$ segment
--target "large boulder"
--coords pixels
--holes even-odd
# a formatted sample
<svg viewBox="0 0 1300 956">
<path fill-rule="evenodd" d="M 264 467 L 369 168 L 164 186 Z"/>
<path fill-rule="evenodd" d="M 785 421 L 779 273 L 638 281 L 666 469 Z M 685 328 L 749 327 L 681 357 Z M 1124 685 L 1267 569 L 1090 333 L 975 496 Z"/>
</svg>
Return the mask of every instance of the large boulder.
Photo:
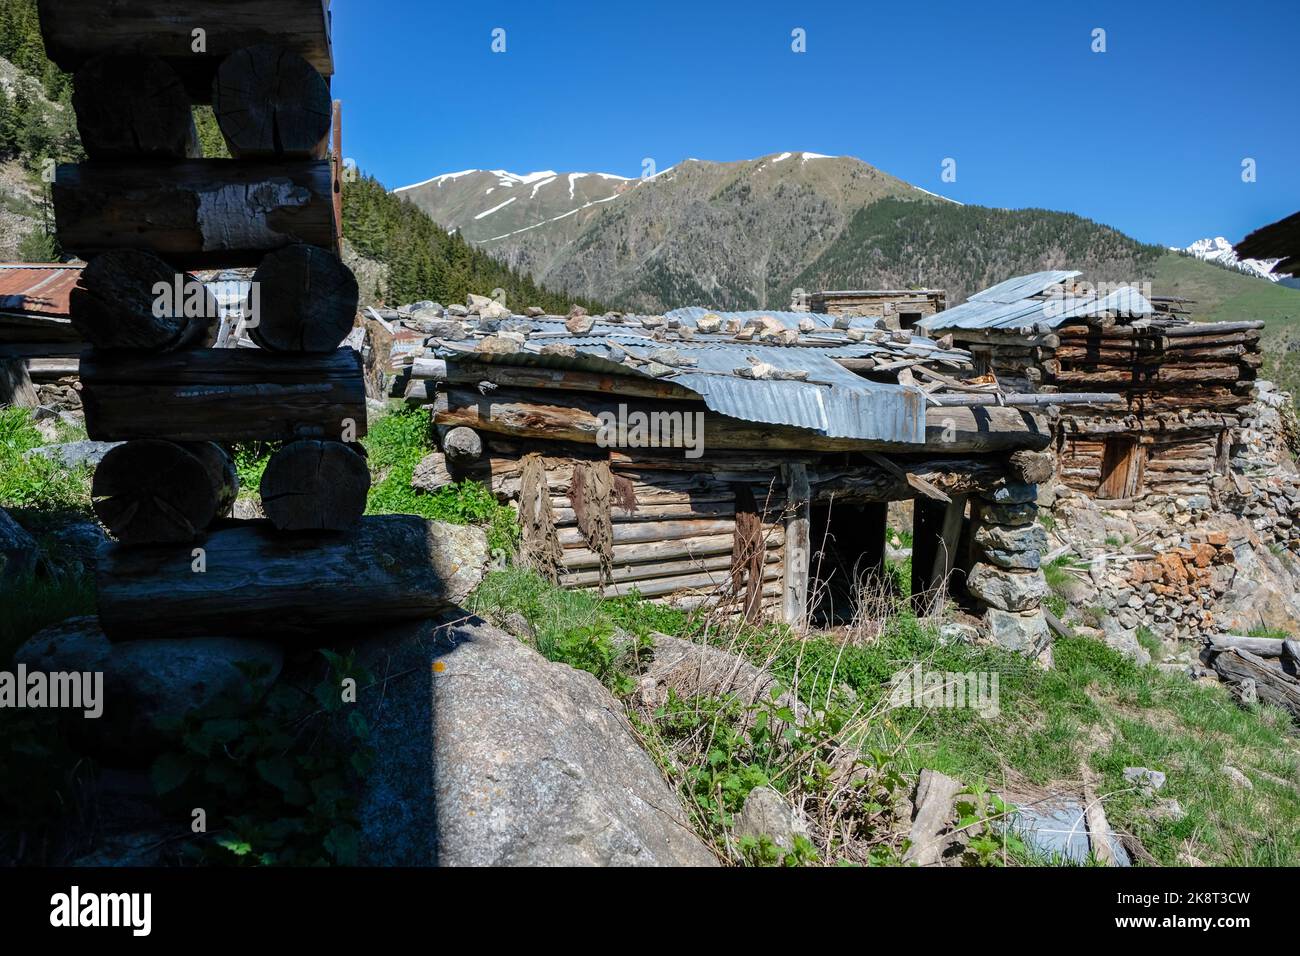
<svg viewBox="0 0 1300 956">
<path fill-rule="evenodd" d="M 284 660 L 281 650 L 273 644 L 245 638 L 207 637 L 110 643 L 93 616 L 73 617 L 37 633 L 15 652 L 14 662 L 25 664 L 29 671 L 103 673 L 103 712 L 99 718 L 84 719 L 79 711 L 72 714 L 71 728 L 79 743 L 106 762 L 140 763 L 178 740 L 178 722 L 191 713 L 231 714 L 247 712 L 262 698 L 279 675 Z"/>
<path fill-rule="evenodd" d="M 591 674 L 550 662 L 512 636 L 476 618 L 455 611 L 433 621 L 393 629 L 359 647 L 359 662 L 382 680 L 361 702 L 369 719 L 375 763 L 365 777 L 360 809 L 362 861 L 373 865 L 715 865 L 716 858 L 690 828 L 678 799 L 635 736 L 619 704 Z"/>
<path fill-rule="evenodd" d="M 37 558 L 37 544 L 34 538 L 2 509 L 0 509 L 0 583 L 12 583 L 30 576 L 35 570 Z"/>
</svg>

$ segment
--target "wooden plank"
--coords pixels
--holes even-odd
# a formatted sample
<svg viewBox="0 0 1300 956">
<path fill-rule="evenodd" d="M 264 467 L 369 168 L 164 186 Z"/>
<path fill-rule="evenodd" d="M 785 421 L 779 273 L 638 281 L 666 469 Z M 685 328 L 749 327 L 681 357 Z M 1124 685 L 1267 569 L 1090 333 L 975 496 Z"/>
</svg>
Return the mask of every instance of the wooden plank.
<svg viewBox="0 0 1300 956">
<path fill-rule="evenodd" d="M 786 488 L 787 514 L 785 521 L 785 551 L 782 620 L 792 627 L 802 630 L 807 621 L 809 576 L 811 552 L 810 527 L 810 489 L 806 468 L 803 464 L 793 463 L 783 469 L 784 483 Z"/>
<path fill-rule="evenodd" d="M 182 269 L 256 265 L 264 254 L 297 241 L 336 250 L 333 192 L 328 161 L 266 163 L 225 160 L 194 160 L 159 164 L 65 164 L 58 166 L 53 194 L 57 231 L 63 248 L 86 259 L 114 247 L 151 250 Z"/>
<path fill-rule="evenodd" d="M 96 577 L 100 623 L 109 638 L 116 641 L 218 634 L 249 634 L 317 646 L 331 634 L 351 642 L 361 636 L 356 628 L 386 621 L 425 618 L 464 597 L 466 570 L 452 563 L 455 552 L 437 523 L 406 515 L 367 516 L 351 531 L 328 534 L 277 531 L 267 522 L 235 522 L 211 532 L 199 542 L 203 554 L 196 559 L 192 544 L 131 547 L 109 544 L 100 549 Z M 200 557 L 203 571 L 194 570 Z"/>
<path fill-rule="evenodd" d="M 159 354 L 84 352 L 79 366 L 88 434 L 96 440 L 111 441 L 139 438 L 163 438 L 175 441 L 206 441 L 291 440 L 295 438 L 323 438 L 348 441 L 359 439 L 366 431 L 365 387 L 360 355 L 349 347 L 322 354 L 276 354 L 257 349 L 202 349 Z"/>
<path fill-rule="evenodd" d="M 179 75 L 194 103 L 211 102 L 213 78 L 222 60 L 238 48 L 271 41 L 304 57 L 326 78 L 334 74 L 334 63 L 328 0 L 154 0 L 39 0 L 40 21 L 47 55 L 65 72 L 74 72 L 89 58 L 102 54 L 153 54 L 165 60 Z"/>
<path fill-rule="evenodd" d="M 935 408 L 926 410 L 926 445 L 826 437 L 807 429 L 757 423 L 704 412 L 703 448 L 722 449 L 880 450 L 921 452 L 925 448 L 951 454 L 1047 447 L 1051 434 L 1045 419 L 1011 408 Z M 639 403 L 620 401 L 618 397 L 600 398 L 578 392 L 553 392 L 498 388 L 486 396 L 471 388 L 450 385 L 435 403 L 435 423 L 442 425 L 464 425 L 483 431 L 513 436 L 594 444 L 602 429 L 601 414 L 618 418 L 620 404 L 626 406 L 626 414 L 693 414 L 700 409 L 690 402 Z"/>
</svg>

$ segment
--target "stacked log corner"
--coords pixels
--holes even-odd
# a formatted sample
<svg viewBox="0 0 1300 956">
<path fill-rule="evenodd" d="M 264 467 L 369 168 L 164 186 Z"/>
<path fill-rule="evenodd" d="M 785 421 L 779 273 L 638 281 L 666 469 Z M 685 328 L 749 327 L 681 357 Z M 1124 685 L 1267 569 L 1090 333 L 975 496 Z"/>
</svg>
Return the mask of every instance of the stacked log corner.
<svg viewBox="0 0 1300 956">
<path fill-rule="evenodd" d="M 56 63 L 75 72 L 73 102 L 88 161 L 59 167 L 52 191 L 61 246 L 89 260 L 71 302 L 71 324 L 88 345 L 80 359 L 87 432 L 96 440 L 123 442 L 106 455 L 92 479 L 93 508 L 115 540 L 102 549 L 97 574 L 101 625 L 113 640 L 257 631 L 312 640 L 316 632 L 364 619 L 422 617 L 446 604 L 456 568 L 443 567 L 442 543 L 424 520 L 402 516 L 362 520 L 371 478 L 359 440 L 366 432 L 365 382 L 359 353 L 341 345 L 353 330 L 358 300 L 357 281 L 340 259 L 336 183 L 326 156 L 335 112 L 326 78 L 333 72 L 328 17 L 317 0 L 292 0 L 253 7 L 198 0 L 163 26 L 140 8 L 79 0 L 39 0 L 43 36 Z M 217 301 L 186 269 L 258 266 L 244 326 L 258 349 L 219 347 Z M 269 460 L 259 489 L 269 521 L 229 520 L 239 488 L 230 442 L 284 442 Z M 192 105 L 210 101 L 233 160 L 202 159 L 195 134 Z M 198 54 L 190 48 L 189 20 L 204 32 L 209 47 Z"/>
</svg>

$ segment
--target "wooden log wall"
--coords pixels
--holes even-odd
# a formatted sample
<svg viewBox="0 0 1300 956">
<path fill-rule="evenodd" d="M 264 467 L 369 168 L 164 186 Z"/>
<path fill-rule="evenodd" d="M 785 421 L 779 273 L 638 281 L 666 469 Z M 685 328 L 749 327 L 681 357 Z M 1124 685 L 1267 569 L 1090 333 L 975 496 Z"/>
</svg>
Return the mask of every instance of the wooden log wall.
<svg viewBox="0 0 1300 956">
<path fill-rule="evenodd" d="M 801 535 L 802 512 L 792 504 L 790 475 L 801 476 L 811 505 L 836 501 L 880 504 L 883 522 L 883 501 L 908 499 L 918 493 L 906 476 L 920 477 L 935 494 L 962 495 L 997 486 L 1016 474 L 1003 457 L 970 458 L 898 457 L 887 468 L 862 456 L 830 456 L 813 452 L 751 452 L 720 450 L 696 461 L 664 451 L 596 448 L 586 444 L 549 441 L 544 432 L 530 440 L 480 434 L 481 455 L 461 466 L 450 465 L 444 452 L 432 454 L 416 469 L 412 484 L 428 492 L 465 478 L 480 480 L 502 501 L 516 501 L 523 493 L 523 457 L 536 454 L 545 471 L 546 491 L 560 547 L 563 585 L 613 596 L 635 591 L 652 600 L 681 607 L 721 606 L 738 613 L 795 623 L 808 596 L 809 542 L 798 553 L 791 550 L 791 528 Z M 607 507 L 613 536 L 609 555 L 602 554 L 582 532 L 574 483 L 575 467 L 607 463 L 614 485 Z M 883 550 L 883 523 L 877 541 L 861 540 L 864 555 Z"/>
<path fill-rule="evenodd" d="M 1146 493 L 1183 495 L 1207 492 L 1213 476 L 1227 474 L 1228 453 L 1262 359 L 1259 346 L 1261 322 L 1185 323 L 1158 315 L 1140 325 L 1121 324 L 1112 319 L 1067 324 L 1050 333 L 1022 334 L 960 330 L 954 333 L 955 343 L 972 350 L 978 369 L 994 372 L 1005 389 L 1049 392 L 1114 391 L 1124 395 L 1128 408 L 1108 414 L 1095 411 L 1061 415 L 1057 443 L 1062 481 L 1075 490 L 1108 499 Z"/>
<path fill-rule="evenodd" d="M 79 357 L 88 432 L 97 439 L 126 441 L 106 457 L 93 481 L 96 511 L 118 540 L 101 553 L 98 572 L 100 624 L 113 639 L 255 632 L 322 640 L 317 631 L 375 619 L 425 616 L 448 603 L 463 576 L 450 534 L 445 548 L 426 521 L 407 516 L 361 519 L 371 478 L 358 440 L 366 429 L 365 382 L 359 356 L 340 344 L 352 335 L 359 291 L 351 271 L 341 263 L 335 169 L 324 157 L 334 116 L 326 77 L 332 72 L 328 11 L 318 0 L 265 0 L 259 3 L 201 2 L 180 5 L 40 0 L 42 30 L 50 53 L 65 69 L 78 69 L 73 100 L 90 161 L 58 168 L 53 193 L 60 244 L 89 261 L 73 299 L 71 328 L 91 345 Z M 217 348 L 215 302 L 184 269 L 259 264 L 246 321 L 257 349 Z M 226 522 L 238 483 L 223 442 L 286 441 L 268 463 L 260 488 L 269 522 Z M 234 160 L 198 159 L 191 117 L 192 104 L 210 99 Z M 182 293 L 198 284 L 197 299 Z"/>
</svg>

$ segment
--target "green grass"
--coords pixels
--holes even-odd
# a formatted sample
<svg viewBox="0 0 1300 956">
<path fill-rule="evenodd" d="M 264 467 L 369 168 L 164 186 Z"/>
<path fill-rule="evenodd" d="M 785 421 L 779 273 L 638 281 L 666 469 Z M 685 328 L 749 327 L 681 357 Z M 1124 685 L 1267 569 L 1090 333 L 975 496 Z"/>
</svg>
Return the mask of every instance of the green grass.
<svg viewBox="0 0 1300 956">
<path fill-rule="evenodd" d="M 518 526 L 515 512 L 508 506 L 498 502 L 489 489 L 480 483 L 468 480 L 427 494 L 411 486 L 412 475 L 420 460 L 433 451 L 430 416 L 426 409 L 404 409 L 387 415 L 373 424 L 364 440 L 373 479 L 366 510 L 371 514 L 415 514 L 429 519 L 461 524 L 476 524 L 486 527 L 489 548 L 505 554 L 512 553 L 518 540 Z"/>
<path fill-rule="evenodd" d="M 938 769 L 979 790 L 1030 786 L 1078 793 L 1079 770 L 1086 763 L 1097 775 L 1112 826 L 1134 833 L 1160 864 L 1300 865 L 1300 796 L 1296 788 L 1269 783 L 1260 772 L 1288 781 L 1300 771 L 1297 729 L 1281 710 L 1236 705 L 1225 689 L 1138 665 L 1099 642 L 1084 638 L 1057 640 L 1053 671 L 995 648 L 939 643 L 935 630 L 912 615 L 902 600 L 880 636 L 871 643 L 850 645 L 817 634 L 800 641 L 779 626 L 730 632 L 635 598 L 603 601 L 591 594 L 564 591 L 527 572 L 513 569 L 488 576 L 475 598 L 475 610 L 492 616 L 517 609 L 533 624 L 542 653 L 598 674 L 617 694 L 630 690 L 648 647 L 644 641 L 614 642 L 618 627 L 642 638 L 651 629 L 721 644 L 766 667 L 824 717 L 821 727 L 853 728 L 857 745 L 881 759 L 881 772 L 913 774 L 924 768 Z M 775 764 L 737 729 L 739 716 L 715 701 L 702 708 L 668 707 L 659 723 L 633 716 L 651 752 L 659 755 L 677 735 L 700 732 L 701 713 L 712 721 L 715 757 L 728 772 L 710 776 L 708 785 L 743 789 L 763 781 Z M 1000 713 L 989 719 L 972 710 L 889 707 L 892 677 L 919 661 L 933 671 L 997 673 Z M 697 822 L 716 846 L 739 799 L 731 790 L 706 807 L 698 804 L 701 767 L 677 766 L 678 782 L 695 809 Z M 1155 799 L 1176 798 L 1188 814 L 1178 823 L 1156 818 L 1153 799 L 1132 791 L 1121 775 L 1126 765 L 1165 770 L 1170 780 Z M 1254 778 L 1255 791 L 1239 792 L 1220 768 L 1227 762 Z M 785 785 L 799 790 L 807 783 L 786 780 Z"/>
<path fill-rule="evenodd" d="M 511 611 L 522 613 L 535 630 L 537 650 L 552 661 L 564 662 L 595 675 L 612 690 L 625 693 L 631 689 L 629 682 L 639 652 L 648 646 L 647 639 L 651 631 L 678 633 L 686 630 L 687 618 L 681 612 L 644 601 L 635 594 L 605 601 L 588 592 L 567 590 L 554 586 L 535 573 L 516 567 L 490 573 L 473 595 L 471 608 L 475 613 L 498 620 Z"/>
<path fill-rule="evenodd" d="M 1195 301 L 1190 307 L 1194 319 L 1201 321 L 1229 321 L 1260 320 L 1266 325 L 1261 343 L 1265 361 L 1260 376 L 1270 379 L 1295 396 L 1300 395 L 1300 290 L 1258 279 L 1169 252 L 1157 262 L 1153 285 L 1155 294 L 1181 296 Z"/>
<path fill-rule="evenodd" d="M 13 652 L 27 639 L 44 628 L 66 618 L 95 612 L 95 590 L 92 578 L 67 576 L 59 579 L 31 578 L 6 585 L 3 604 L 0 608 L 0 670 L 11 664 Z"/>
<path fill-rule="evenodd" d="M 49 443 L 35 426 L 27 409 L 10 407 L 0 409 L 0 506 L 9 509 L 29 509 L 90 512 L 90 469 L 83 466 L 71 468 L 60 462 L 40 456 L 23 457 L 25 452 Z M 84 433 L 60 425 L 59 441 L 69 441 L 84 437 Z"/>
</svg>

